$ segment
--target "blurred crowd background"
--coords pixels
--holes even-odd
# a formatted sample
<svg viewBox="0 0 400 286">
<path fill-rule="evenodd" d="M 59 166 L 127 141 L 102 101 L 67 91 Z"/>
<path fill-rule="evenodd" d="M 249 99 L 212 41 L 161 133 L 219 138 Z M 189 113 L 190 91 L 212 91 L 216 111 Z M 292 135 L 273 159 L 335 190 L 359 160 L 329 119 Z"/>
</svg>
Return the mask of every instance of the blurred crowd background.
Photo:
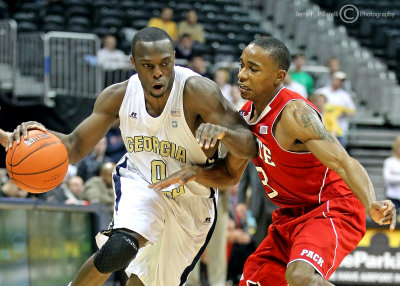
<svg viewBox="0 0 400 286">
<path fill-rule="evenodd" d="M 104 87 L 127 79 L 134 73 L 129 60 L 132 38 L 136 31 L 149 25 L 165 29 L 175 42 L 176 64 L 186 66 L 217 83 L 224 97 L 239 110 L 243 103 L 236 81 L 239 57 L 243 48 L 257 37 L 272 36 L 282 40 L 292 53 L 292 64 L 284 85 L 307 98 L 320 110 L 327 130 L 365 167 L 373 181 L 379 199 L 390 198 L 400 208 L 400 85 L 400 1 L 349 0 L 345 1 L 292 0 L 195 0 L 155 1 L 133 0 L 39 0 L 19 1 L 0 1 L 0 128 L 11 131 L 22 121 L 37 120 L 52 130 L 68 133 L 90 113 L 97 95 Z M 16 238 L 4 229 L 13 225 L 6 221 L 12 208 L 34 211 L 33 205 L 38 205 L 38 211 L 50 214 L 58 209 L 71 215 L 81 212 L 96 213 L 95 218 L 85 217 L 89 233 L 81 239 L 93 242 L 91 237 L 97 230 L 107 227 L 107 221 L 96 208 L 111 216 L 114 202 L 111 172 L 126 150 L 117 124 L 84 160 L 75 165 L 70 165 L 64 183 L 52 191 L 42 194 L 30 194 L 20 189 L 9 180 L 5 169 L 0 169 L 0 243 L 9 239 L 14 242 L 0 249 L 0 265 L 10 264 Z M 245 259 L 265 237 L 274 207 L 266 197 L 254 166 L 249 164 L 239 184 L 220 192 L 218 226 L 208 248 L 190 277 L 189 285 L 237 285 Z M 0 285 L 46 285 L 42 282 L 12 284 L 0 276 Z M 122 275 L 114 275 L 108 285 L 124 285 Z M 81 220 L 73 218 L 59 220 L 67 223 Z M 73 271 L 80 263 L 67 264 Z M 3 163 L 5 153 L 0 151 L 0 158 Z M 352 8 L 343 14 L 343 7 Z M 90 254 L 92 246 L 85 250 Z"/>
</svg>

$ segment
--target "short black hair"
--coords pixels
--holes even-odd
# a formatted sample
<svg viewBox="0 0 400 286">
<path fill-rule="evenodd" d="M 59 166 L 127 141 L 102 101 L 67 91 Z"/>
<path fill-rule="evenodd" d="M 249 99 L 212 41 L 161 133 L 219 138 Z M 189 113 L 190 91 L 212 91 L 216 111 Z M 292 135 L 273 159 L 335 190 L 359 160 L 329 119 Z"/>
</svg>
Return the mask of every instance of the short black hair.
<svg viewBox="0 0 400 286">
<path fill-rule="evenodd" d="M 289 69 L 291 61 L 291 57 L 290 53 L 288 49 L 284 44 L 284 43 L 277 39 L 272 37 L 260 37 L 250 43 L 260 47 L 264 49 L 272 58 L 278 65 L 280 69 L 282 69 L 286 71 Z"/>
<path fill-rule="evenodd" d="M 159 28 L 155 27 L 145 27 L 137 32 L 132 39 L 131 48 L 132 57 L 134 58 L 135 47 L 138 41 L 139 42 L 153 42 L 168 39 L 171 43 L 172 48 L 174 47 L 172 38 L 163 30 Z"/>
</svg>

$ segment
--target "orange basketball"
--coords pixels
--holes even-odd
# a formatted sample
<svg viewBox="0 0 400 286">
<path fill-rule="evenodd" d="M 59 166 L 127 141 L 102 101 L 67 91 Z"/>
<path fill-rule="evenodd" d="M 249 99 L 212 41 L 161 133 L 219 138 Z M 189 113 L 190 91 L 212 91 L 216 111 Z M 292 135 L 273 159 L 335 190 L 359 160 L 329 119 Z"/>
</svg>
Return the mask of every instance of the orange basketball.
<svg viewBox="0 0 400 286">
<path fill-rule="evenodd" d="M 66 148 L 60 139 L 51 133 L 38 130 L 29 130 L 27 139 L 21 141 L 18 145 L 14 142 L 12 146 L 8 151 L 6 157 L 6 167 L 9 175 L 13 182 L 22 189 L 32 193 L 39 193 L 46 192 L 55 188 L 62 182 L 68 170 L 69 160 Z"/>
</svg>

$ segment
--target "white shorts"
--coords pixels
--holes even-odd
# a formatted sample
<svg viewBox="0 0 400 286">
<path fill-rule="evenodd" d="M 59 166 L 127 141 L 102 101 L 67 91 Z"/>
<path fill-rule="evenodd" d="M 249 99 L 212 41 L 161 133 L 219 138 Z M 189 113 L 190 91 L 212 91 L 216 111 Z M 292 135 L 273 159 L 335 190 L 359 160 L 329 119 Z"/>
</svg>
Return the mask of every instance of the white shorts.
<svg viewBox="0 0 400 286">
<path fill-rule="evenodd" d="M 149 241 L 140 249 L 136 257 L 126 269 L 128 276 L 135 273 L 146 286 L 167 286 L 184 285 L 189 273 L 195 266 L 210 239 L 215 226 L 216 218 L 216 198 L 207 198 L 195 196 L 182 196 L 172 199 L 148 187 L 148 183 L 138 173 L 127 169 L 126 164 L 119 164 L 116 168 L 113 177 L 116 198 L 113 221 L 110 225 L 110 229 L 126 228 L 138 233 Z M 103 236 L 98 237 L 99 248 L 106 240 Z"/>
</svg>

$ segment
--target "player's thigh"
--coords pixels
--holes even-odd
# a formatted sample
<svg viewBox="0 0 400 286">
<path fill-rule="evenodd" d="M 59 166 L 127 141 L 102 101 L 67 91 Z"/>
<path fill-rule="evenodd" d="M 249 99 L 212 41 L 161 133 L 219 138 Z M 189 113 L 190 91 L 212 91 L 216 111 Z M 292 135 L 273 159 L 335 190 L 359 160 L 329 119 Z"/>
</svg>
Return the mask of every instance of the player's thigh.
<svg viewBox="0 0 400 286">
<path fill-rule="evenodd" d="M 326 218 L 321 218 L 308 220 L 294 240 L 290 255 L 289 264 L 295 261 L 304 261 L 313 267 L 320 275 L 326 279 L 330 276 L 347 254 L 355 248 L 362 236 L 361 232 L 340 218 L 331 217 L 327 216 Z"/>
<path fill-rule="evenodd" d="M 136 174 L 129 174 L 129 176 L 124 177 L 122 176 L 118 177 L 118 183 L 115 183 L 116 193 L 116 201 L 114 214 L 111 228 L 116 229 L 120 228 L 130 230 L 139 234 L 147 240 L 155 242 L 162 232 L 164 227 L 165 211 L 164 201 L 162 197 L 163 195 L 153 189 L 148 189 L 148 183 L 140 176 Z"/>
<path fill-rule="evenodd" d="M 136 274 L 145 285 L 153 286 L 158 285 L 179 285 L 186 280 L 189 273 L 194 267 L 198 259 L 204 250 L 210 238 L 215 225 L 215 204 L 214 199 L 192 197 L 192 198 L 172 200 L 165 197 L 165 226 L 162 233 L 155 243 L 149 244 L 139 250 L 138 254 L 126 269 L 127 275 Z"/>
</svg>

